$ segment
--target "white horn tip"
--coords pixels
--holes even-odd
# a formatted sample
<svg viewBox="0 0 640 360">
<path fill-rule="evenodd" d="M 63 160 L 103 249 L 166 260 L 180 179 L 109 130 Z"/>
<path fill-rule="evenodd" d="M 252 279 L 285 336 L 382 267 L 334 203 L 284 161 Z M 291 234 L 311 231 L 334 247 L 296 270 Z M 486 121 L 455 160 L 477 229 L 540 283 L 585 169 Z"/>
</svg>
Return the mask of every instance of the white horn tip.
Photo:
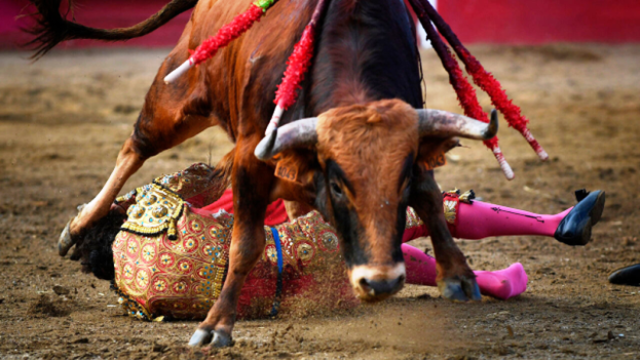
<svg viewBox="0 0 640 360">
<path fill-rule="evenodd" d="M 259 160 L 266 161 L 273 157 L 272 151 L 275 144 L 275 141 L 277 137 L 277 128 L 265 136 L 258 144 L 255 149 L 254 154 Z"/>
</svg>

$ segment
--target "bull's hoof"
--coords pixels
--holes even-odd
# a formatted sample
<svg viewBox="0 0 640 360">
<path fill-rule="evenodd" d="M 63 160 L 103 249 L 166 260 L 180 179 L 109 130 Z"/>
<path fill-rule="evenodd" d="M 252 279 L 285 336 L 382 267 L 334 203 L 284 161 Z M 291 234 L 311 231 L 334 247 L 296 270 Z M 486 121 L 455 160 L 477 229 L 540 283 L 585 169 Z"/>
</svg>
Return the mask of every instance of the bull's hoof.
<svg viewBox="0 0 640 360">
<path fill-rule="evenodd" d="M 450 300 L 458 302 L 465 302 L 470 300 L 475 301 L 481 300 L 481 295 L 479 287 L 474 279 L 456 276 L 452 278 L 444 279 L 438 282 L 438 287 L 443 297 Z"/>
<path fill-rule="evenodd" d="M 76 241 L 72 239 L 70 228 L 70 225 L 72 221 L 71 219 L 64 228 L 60 236 L 58 244 L 58 249 L 59 255 L 63 257 L 67 254 L 70 249 L 76 242 Z"/>
<path fill-rule="evenodd" d="M 60 256 L 64 257 L 73 246 L 77 243 L 79 238 L 82 238 L 83 235 L 72 235 L 70 227 L 72 222 L 81 214 L 83 210 L 88 204 L 82 204 L 77 207 L 78 212 L 78 216 L 76 218 L 72 218 L 66 225 L 63 230 L 60 236 L 58 243 L 58 251 Z"/>
<path fill-rule="evenodd" d="M 213 331 L 214 335 L 212 340 L 211 343 L 214 347 L 227 347 L 232 345 L 232 340 L 231 336 L 221 331 Z"/>
<path fill-rule="evenodd" d="M 199 347 L 203 346 L 212 345 L 215 347 L 227 347 L 232 345 L 232 341 L 231 336 L 227 334 L 222 331 L 215 331 L 217 330 L 210 331 L 203 329 L 197 329 L 191 338 L 188 344 L 191 347 Z"/>
</svg>

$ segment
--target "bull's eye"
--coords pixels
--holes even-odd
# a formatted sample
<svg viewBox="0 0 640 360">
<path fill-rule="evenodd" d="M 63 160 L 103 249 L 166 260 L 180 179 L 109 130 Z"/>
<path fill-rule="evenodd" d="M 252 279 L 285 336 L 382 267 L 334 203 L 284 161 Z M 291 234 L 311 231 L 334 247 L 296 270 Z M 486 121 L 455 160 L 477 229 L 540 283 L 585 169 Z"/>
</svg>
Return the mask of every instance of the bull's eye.
<svg viewBox="0 0 640 360">
<path fill-rule="evenodd" d="M 332 194 L 337 197 L 339 197 L 343 195 L 343 192 L 339 185 L 335 182 L 332 181 L 330 184 Z"/>
<path fill-rule="evenodd" d="M 403 197 L 407 198 L 410 195 L 411 191 L 412 181 L 410 177 L 408 180 L 407 178 L 407 183 L 404 189 L 403 193 Z"/>
</svg>

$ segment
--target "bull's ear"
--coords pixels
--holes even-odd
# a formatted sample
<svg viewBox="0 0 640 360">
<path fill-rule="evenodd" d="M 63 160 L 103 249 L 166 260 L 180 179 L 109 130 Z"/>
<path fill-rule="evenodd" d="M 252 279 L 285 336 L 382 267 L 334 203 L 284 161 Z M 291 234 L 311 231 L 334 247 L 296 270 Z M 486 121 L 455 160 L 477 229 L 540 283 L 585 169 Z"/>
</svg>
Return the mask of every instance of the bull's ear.
<svg viewBox="0 0 640 360">
<path fill-rule="evenodd" d="M 432 170 L 446 164 L 446 160 L 445 153 L 454 148 L 460 146 L 459 140 L 457 137 L 443 138 L 439 138 L 423 137 L 421 141 L 418 152 L 416 162 L 425 166 L 426 170 Z"/>
</svg>

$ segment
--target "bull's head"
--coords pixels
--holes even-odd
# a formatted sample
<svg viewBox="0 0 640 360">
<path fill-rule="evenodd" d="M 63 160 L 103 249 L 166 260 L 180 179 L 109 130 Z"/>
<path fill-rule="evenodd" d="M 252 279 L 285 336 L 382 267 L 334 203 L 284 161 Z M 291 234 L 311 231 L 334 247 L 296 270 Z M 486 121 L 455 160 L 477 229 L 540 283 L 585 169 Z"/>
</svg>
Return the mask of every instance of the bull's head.
<svg viewBox="0 0 640 360">
<path fill-rule="evenodd" d="M 410 197 L 414 166 L 448 150 L 457 144 L 457 136 L 482 140 L 492 138 L 497 133 L 497 117 L 493 115 L 490 125 L 463 116 L 436 110 L 416 110 L 401 100 L 383 100 L 363 105 L 354 105 L 332 109 L 315 118 L 304 119 L 284 125 L 257 146 L 255 153 L 260 160 L 268 160 L 280 153 L 289 158 L 297 153 L 286 150 L 306 148 L 314 152 L 315 165 L 304 164 L 300 166 L 307 175 L 302 185 L 315 192 L 315 205 L 337 230 L 344 259 L 347 265 L 352 286 L 360 298 L 367 301 L 381 300 L 397 292 L 402 288 L 406 276 L 401 244 L 404 230 L 407 204 Z"/>
</svg>

